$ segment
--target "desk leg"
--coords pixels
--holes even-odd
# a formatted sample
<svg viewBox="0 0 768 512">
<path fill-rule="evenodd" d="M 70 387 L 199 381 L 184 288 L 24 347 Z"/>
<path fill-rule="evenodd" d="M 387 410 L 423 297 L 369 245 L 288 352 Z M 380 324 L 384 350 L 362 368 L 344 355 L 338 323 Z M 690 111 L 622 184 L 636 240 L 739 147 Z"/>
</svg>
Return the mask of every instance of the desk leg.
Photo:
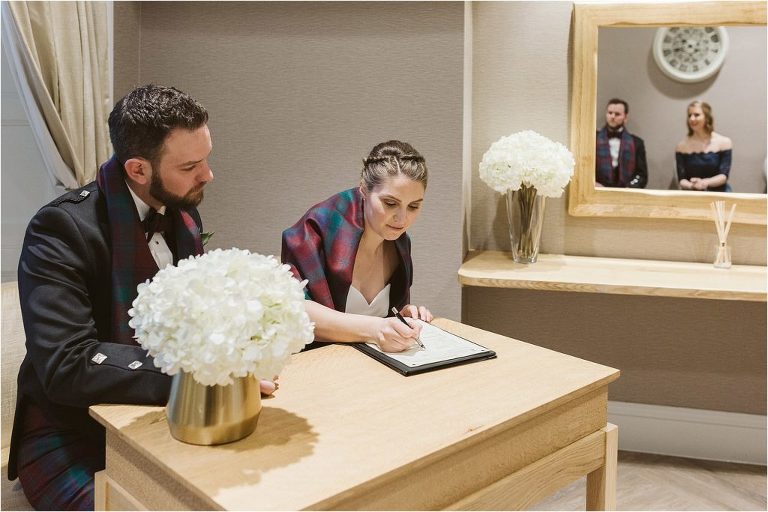
<svg viewBox="0 0 768 512">
<path fill-rule="evenodd" d="M 148 509 L 108 475 L 105 469 L 94 474 L 94 507 L 95 511 L 107 511 L 111 510 L 128 511 L 143 511 Z"/>
<path fill-rule="evenodd" d="M 94 474 L 94 511 L 106 511 L 106 486 L 105 475 L 106 471 L 102 470 Z"/>
<path fill-rule="evenodd" d="M 610 423 L 602 430 L 605 434 L 605 460 L 603 465 L 598 469 L 592 472 L 587 475 L 586 510 L 616 510 L 616 504 L 617 458 L 618 444 L 618 427 Z"/>
</svg>

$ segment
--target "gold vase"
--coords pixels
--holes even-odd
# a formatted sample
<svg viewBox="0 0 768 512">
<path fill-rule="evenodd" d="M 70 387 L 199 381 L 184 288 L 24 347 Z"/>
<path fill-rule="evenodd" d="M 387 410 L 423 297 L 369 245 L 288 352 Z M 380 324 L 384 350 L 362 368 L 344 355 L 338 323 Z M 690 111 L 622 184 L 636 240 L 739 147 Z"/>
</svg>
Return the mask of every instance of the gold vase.
<svg viewBox="0 0 768 512">
<path fill-rule="evenodd" d="M 173 378 L 166 414 L 172 436 L 178 440 L 191 444 L 204 445 L 214 445 L 236 441 L 252 433 L 256 427 L 261 408 L 260 387 L 257 379 L 252 376 L 236 378 L 232 384 L 224 386 L 218 385 L 208 386 L 198 383 L 191 374 L 180 371 Z"/>
</svg>

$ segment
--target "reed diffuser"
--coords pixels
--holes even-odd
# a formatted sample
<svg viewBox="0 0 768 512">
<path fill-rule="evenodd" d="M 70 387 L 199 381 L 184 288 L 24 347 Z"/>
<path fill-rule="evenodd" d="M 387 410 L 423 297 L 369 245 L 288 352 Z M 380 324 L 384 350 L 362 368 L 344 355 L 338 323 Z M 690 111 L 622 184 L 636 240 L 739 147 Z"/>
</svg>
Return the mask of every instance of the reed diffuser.
<svg viewBox="0 0 768 512">
<path fill-rule="evenodd" d="M 726 221 L 726 216 L 725 201 L 715 201 L 710 204 L 713 214 L 719 242 L 717 248 L 714 264 L 715 268 L 729 268 L 732 266 L 730 248 L 727 244 L 727 238 L 734 215 L 736 204 L 733 204 L 728 215 Z"/>
</svg>

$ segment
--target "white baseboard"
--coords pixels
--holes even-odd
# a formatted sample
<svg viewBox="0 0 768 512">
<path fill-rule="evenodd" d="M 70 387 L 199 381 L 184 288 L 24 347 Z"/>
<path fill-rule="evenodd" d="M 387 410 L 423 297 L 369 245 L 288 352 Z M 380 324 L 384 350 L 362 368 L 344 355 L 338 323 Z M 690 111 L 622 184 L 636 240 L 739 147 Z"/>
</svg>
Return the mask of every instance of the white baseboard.
<svg viewBox="0 0 768 512">
<path fill-rule="evenodd" d="M 690 458 L 766 465 L 766 416 L 665 406 L 608 401 L 608 421 L 619 426 L 619 449 L 623 450 L 677 456 Z"/>
</svg>

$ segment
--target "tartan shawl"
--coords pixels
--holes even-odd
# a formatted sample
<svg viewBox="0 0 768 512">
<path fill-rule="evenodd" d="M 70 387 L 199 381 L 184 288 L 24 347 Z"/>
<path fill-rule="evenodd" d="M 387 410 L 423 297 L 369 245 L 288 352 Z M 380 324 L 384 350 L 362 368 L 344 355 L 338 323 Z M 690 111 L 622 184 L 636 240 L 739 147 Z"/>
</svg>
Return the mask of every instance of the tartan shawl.
<svg viewBox="0 0 768 512">
<path fill-rule="evenodd" d="M 341 312 L 345 311 L 358 246 L 365 227 L 363 202 L 364 198 L 357 187 L 335 195 L 309 209 L 299 221 L 282 233 L 282 262 L 291 265 L 291 270 L 298 280 L 307 280 L 306 298 Z M 401 260 L 390 281 L 390 308 L 394 306 L 399 310 L 409 303 L 413 271 L 410 250 L 411 246 L 408 234 L 404 233 L 394 242 Z"/>
<path fill-rule="evenodd" d="M 128 311 L 137 295 L 137 285 L 152 278 L 159 270 L 151 254 L 136 207 L 125 180 L 125 171 L 114 156 L 101 166 L 96 179 L 99 190 L 105 199 L 110 228 L 112 256 L 111 283 L 112 287 L 112 300 L 111 341 L 124 344 L 136 344 L 133 338 L 134 330 L 128 326 L 129 317 Z M 167 210 L 166 214 L 171 216 L 173 222 L 176 251 L 172 251 L 180 259 L 203 253 L 200 229 L 191 213 L 183 210 Z"/>
<path fill-rule="evenodd" d="M 627 187 L 634 175 L 636 166 L 635 155 L 635 146 L 634 137 L 630 134 L 626 128 L 622 131 L 618 162 L 618 175 L 614 176 L 610 149 L 606 127 L 604 127 L 597 132 L 596 155 L 596 178 L 598 182 L 606 186 L 623 187 Z"/>
</svg>

